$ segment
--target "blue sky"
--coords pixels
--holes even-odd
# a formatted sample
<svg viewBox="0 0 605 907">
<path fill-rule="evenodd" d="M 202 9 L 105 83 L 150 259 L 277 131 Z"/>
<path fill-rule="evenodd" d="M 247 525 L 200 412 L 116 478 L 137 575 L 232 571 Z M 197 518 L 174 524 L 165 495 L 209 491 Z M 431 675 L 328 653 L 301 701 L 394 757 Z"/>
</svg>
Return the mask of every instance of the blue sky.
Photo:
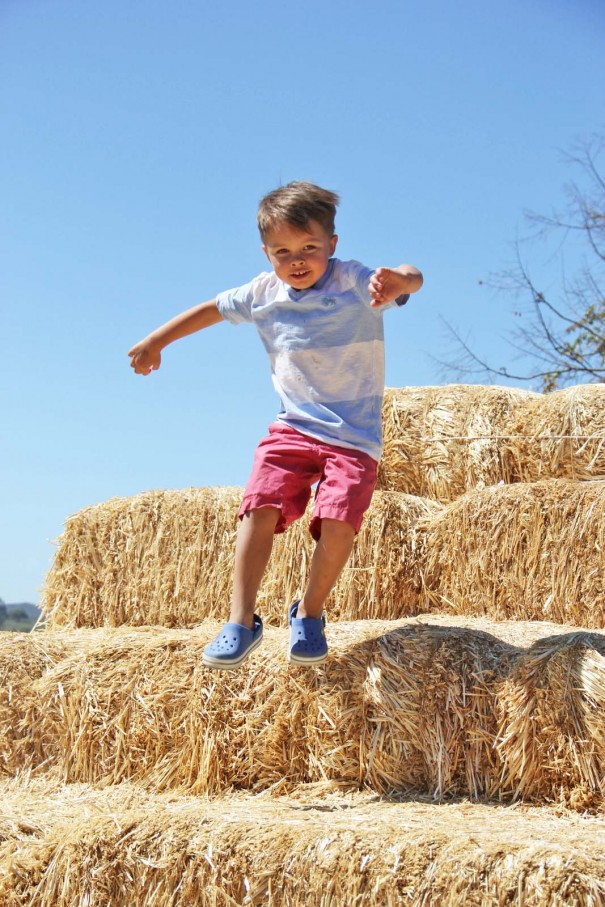
<svg viewBox="0 0 605 907">
<path fill-rule="evenodd" d="M 513 0 L 503 3 L 432 0 L 336 0 L 296 4 L 235 0 L 214 4 L 184 0 L 0 0 L 0 226 L 1 434 L 0 598 L 36 602 L 66 517 L 89 504 L 150 489 L 245 483 L 255 445 L 278 408 L 262 350 L 253 329 L 222 324 L 166 350 L 160 371 L 147 378 L 133 376 L 125 353 L 134 342 L 178 312 L 266 269 L 255 226 L 256 203 L 265 192 L 292 179 L 309 179 L 341 193 L 339 256 L 377 265 L 411 261 L 425 271 L 425 287 L 404 310 L 386 314 L 388 385 L 442 384 L 449 380 L 433 361 L 449 349 L 441 319 L 447 318 L 482 351 L 503 362 L 511 359 L 503 339 L 511 325 L 511 303 L 478 283 L 510 262 L 526 209 L 546 212 L 565 204 L 563 185 L 570 177 L 563 155 L 573 142 L 603 129 L 605 8 L 601 0 Z"/>
</svg>

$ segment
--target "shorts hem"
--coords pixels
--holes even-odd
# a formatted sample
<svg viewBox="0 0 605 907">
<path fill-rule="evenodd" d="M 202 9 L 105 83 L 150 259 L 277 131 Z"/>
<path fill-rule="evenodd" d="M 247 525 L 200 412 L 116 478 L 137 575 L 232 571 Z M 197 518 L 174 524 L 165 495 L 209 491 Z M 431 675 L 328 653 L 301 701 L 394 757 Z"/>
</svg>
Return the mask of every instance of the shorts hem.
<svg viewBox="0 0 605 907">
<path fill-rule="evenodd" d="M 283 509 L 283 503 L 274 499 L 270 499 L 266 496 L 256 494 L 247 496 L 243 498 L 238 514 L 240 521 L 249 511 L 266 508 L 274 509 L 279 512 L 279 517 L 273 534 L 279 534 L 283 533 L 291 521 L 286 521 Z"/>
<path fill-rule="evenodd" d="M 320 505 L 314 512 L 309 526 L 309 530 L 314 539 L 318 539 L 320 535 L 319 525 L 323 519 L 334 519 L 346 523 L 351 526 L 357 536 L 360 531 L 367 508 L 361 514 L 357 512 L 352 513 L 344 504 L 341 508 L 337 505 L 328 505 L 324 507 Z"/>
</svg>

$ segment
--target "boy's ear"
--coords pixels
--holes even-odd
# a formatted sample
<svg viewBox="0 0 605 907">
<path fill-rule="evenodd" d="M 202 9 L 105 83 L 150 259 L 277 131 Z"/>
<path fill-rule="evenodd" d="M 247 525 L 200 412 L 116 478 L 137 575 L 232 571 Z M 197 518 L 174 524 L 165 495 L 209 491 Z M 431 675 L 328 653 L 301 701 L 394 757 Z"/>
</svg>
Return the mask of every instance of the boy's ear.
<svg viewBox="0 0 605 907">
<path fill-rule="evenodd" d="M 338 235 L 334 234 L 331 239 L 330 244 L 330 254 L 333 255 L 335 251 L 338 241 Z"/>
<path fill-rule="evenodd" d="M 262 244 L 261 246 L 262 250 L 266 256 L 270 261 L 267 246 L 264 244 Z"/>
</svg>

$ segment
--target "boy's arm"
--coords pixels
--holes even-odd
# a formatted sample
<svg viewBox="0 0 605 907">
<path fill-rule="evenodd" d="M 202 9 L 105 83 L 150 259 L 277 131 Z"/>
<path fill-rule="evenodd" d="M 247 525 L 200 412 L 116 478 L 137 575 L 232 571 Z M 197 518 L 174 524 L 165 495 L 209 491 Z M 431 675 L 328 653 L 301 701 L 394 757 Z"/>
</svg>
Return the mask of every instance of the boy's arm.
<svg viewBox="0 0 605 907">
<path fill-rule="evenodd" d="M 149 375 L 152 370 L 157 370 L 161 363 L 161 351 L 168 345 L 176 340 L 213 325 L 224 320 L 214 299 L 195 306 L 172 319 L 154 331 L 132 347 L 128 354 L 131 358 L 131 366 L 136 374 Z"/>
<path fill-rule="evenodd" d="M 369 280 L 369 291 L 372 298 L 372 306 L 376 307 L 393 301 L 402 295 L 414 293 L 420 289 L 423 283 L 422 273 L 415 267 L 409 264 L 403 264 L 395 268 L 379 267 Z"/>
</svg>

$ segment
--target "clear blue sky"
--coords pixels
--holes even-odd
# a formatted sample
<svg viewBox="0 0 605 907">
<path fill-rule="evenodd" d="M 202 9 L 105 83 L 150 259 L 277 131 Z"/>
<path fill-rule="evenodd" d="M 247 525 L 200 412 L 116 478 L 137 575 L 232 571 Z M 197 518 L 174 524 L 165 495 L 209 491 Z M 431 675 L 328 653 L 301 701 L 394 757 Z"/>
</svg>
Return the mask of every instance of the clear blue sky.
<svg viewBox="0 0 605 907">
<path fill-rule="evenodd" d="M 425 272 L 426 286 L 406 309 L 386 315 L 387 383 L 393 386 L 446 383 L 433 359 L 447 347 L 441 318 L 448 318 L 482 350 L 505 359 L 502 337 L 511 325 L 510 305 L 477 283 L 509 262 L 525 208 L 545 212 L 564 203 L 564 151 L 577 139 L 603 129 L 605 118 L 603 67 L 605 5 L 600 0 L 510 0 L 506 3 L 439 0 L 310 0 L 303 4 L 240 0 L 0 0 L 0 331 L 1 446 L 0 595 L 5 601 L 36 601 L 65 518 L 89 504 L 150 489 L 245 483 L 255 445 L 277 410 L 263 351 L 253 329 L 222 324 L 168 349 L 160 371 L 147 378 L 133 376 L 126 353 L 132 344 L 170 316 L 266 269 L 255 227 L 256 202 L 265 192 L 290 179 L 309 179 L 338 191 L 343 199 L 337 223 L 340 255 L 374 265 L 412 261 Z"/>
</svg>

